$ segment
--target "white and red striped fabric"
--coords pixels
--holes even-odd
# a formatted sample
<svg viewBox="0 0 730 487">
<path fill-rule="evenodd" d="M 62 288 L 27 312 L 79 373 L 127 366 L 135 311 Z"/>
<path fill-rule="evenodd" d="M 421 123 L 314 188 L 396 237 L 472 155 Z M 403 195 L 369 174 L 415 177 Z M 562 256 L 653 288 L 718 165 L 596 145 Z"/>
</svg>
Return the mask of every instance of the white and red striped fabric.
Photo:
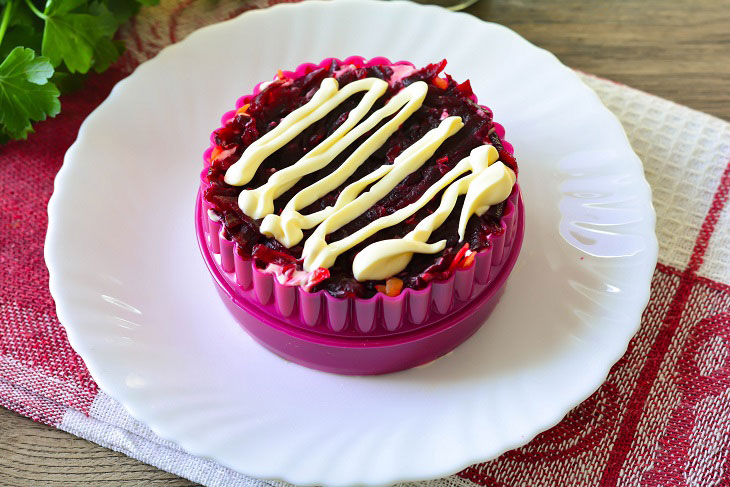
<svg viewBox="0 0 730 487">
<path fill-rule="evenodd" d="M 623 123 L 653 188 L 660 250 L 658 266 L 653 277 L 651 299 L 643 317 L 641 329 L 618 364 L 614 366 L 604 385 L 559 424 L 523 447 L 506 453 L 497 460 L 473 466 L 449 478 L 419 484 L 436 487 L 481 485 L 498 487 L 537 486 L 730 486 L 730 207 L 730 123 L 613 82 L 581 75 Z M 198 27 L 274 2 L 255 0 L 244 7 L 186 0 L 180 3 L 163 1 L 161 7 L 145 10 L 122 32 L 129 49 L 116 68 L 90 79 L 83 91 L 63 97 L 63 112 L 56 118 L 40 124 L 29 140 L 0 147 L 0 269 L 0 405 L 197 482 L 210 486 L 269 485 L 280 483 L 248 478 L 208 460 L 188 455 L 173 444 L 158 438 L 99 390 L 80 359 L 70 347 L 48 291 L 43 246 L 47 223 L 46 205 L 65 152 L 74 139 L 81 121 L 104 99 L 113 85 L 141 62 Z"/>
</svg>

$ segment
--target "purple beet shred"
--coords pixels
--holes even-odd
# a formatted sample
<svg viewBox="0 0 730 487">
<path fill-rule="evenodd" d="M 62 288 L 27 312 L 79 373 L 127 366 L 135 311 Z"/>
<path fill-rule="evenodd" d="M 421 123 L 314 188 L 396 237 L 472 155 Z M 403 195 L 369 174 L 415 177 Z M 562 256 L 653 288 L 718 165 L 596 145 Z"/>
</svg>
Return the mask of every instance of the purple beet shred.
<svg viewBox="0 0 730 487">
<path fill-rule="evenodd" d="M 301 269 L 302 244 L 313 230 L 305 231 L 301 244 L 289 249 L 259 232 L 260 220 L 253 220 L 244 214 L 237 205 L 239 192 L 263 185 L 274 172 L 292 165 L 337 129 L 362 98 L 362 94 L 353 96 L 265 160 L 250 183 L 243 187 L 230 186 L 223 181 L 225 171 L 238 160 L 249 145 L 272 129 L 289 113 L 308 102 L 326 77 L 335 77 L 341 87 L 356 80 L 372 77 L 389 80 L 394 71 L 387 65 L 348 69 L 335 61 L 327 68 L 318 68 L 297 79 L 281 79 L 274 81 L 252 100 L 245 114 L 239 114 L 214 133 L 214 142 L 224 151 L 233 149 L 231 155 L 213 160 L 207 176 L 210 186 L 203 196 L 222 217 L 225 231 L 237 244 L 237 250 L 243 257 L 254 258 L 261 268 L 270 263 Z M 388 194 L 362 215 L 326 237 L 328 241 L 336 241 L 378 219 L 416 201 L 426 190 L 477 146 L 490 143 L 498 149 L 501 161 L 517 172 L 516 161 L 503 147 L 494 127 L 490 110 L 472 101 L 473 95 L 469 82 L 458 83 L 446 74 L 447 84 L 433 82 L 446 65 L 445 60 L 417 70 L 389 87 L 385 95 L 374 105 L 371 112 L 380 108 L 398 91 L 416 81 L 425 81 L 430 86 L 424 103 L 344 184 L 300 212 L 306 214 L 332 206 L 343 188 L 384 164 L 391 164 L 400 153 L 440 123 L 444 113 L 462 118 L 465 127 L 448 139 L 422 167 L 405 178 Z M 396 276 L 404 281 L 404 288 L 422 289 L 431 281 L 449 278 L 451 264 L 459 250 L 468 243 L 470 250 L 479 251 L 489 245 L 488 235 L 501 231 L 500 222 L 504 204 L 493 205 L 482 217 L 474 215 L 469 219 L 464 241 L 459 241 L 457 227 L 463 199 L 462 195 L 448 220 L 430 235 L 429 243 L 446 239 L 447 247 L 438 254 L 415 254 L 407 268 Z M 313 290 L 326 290 L 335 297 L 371 297 L 377 292 L 375 287 L 385 281 L 356 281 L 352 274 L 352 261 L 360 250 L 378 240 L 403 237 L 439 206 L 441 194 L 403 223 L 383 230 L 340 256 L 329 270 L 329 277 L 319 282 Z M 338 156 L 325 168 L 302 178 L 296 185 L 275 201 L 275 211 L 279 214 L 294 194 L 332 172 L 368 137 L 383 124 L 385 120 Z"/>
</svg>

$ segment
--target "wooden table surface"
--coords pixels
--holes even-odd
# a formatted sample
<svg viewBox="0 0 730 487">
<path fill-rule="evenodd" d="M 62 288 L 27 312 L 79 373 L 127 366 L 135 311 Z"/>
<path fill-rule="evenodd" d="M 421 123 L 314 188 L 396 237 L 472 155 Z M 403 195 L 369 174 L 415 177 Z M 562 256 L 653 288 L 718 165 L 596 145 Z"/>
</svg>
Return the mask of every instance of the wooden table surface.
<svg viewBox="0 0 730 487">
<path fill-rule="evenodd" d="M 730 0 L 697 0 L 689 3 L 672 0 L 604 0 L 600 1 L 538 0 L 481 0 L 467 11 L 481 18 L 506 25 L 537 45 L 554 52 L 566 65 L 600 76 L 612 79 L 725 119 L 730 121 Z M 42 425 L 0 408 L 0 485 L 6 486 L 104 484 L 128 486 L 141 485 L 187 486 L 194 484 L 58 430 Z"/>
</svg>

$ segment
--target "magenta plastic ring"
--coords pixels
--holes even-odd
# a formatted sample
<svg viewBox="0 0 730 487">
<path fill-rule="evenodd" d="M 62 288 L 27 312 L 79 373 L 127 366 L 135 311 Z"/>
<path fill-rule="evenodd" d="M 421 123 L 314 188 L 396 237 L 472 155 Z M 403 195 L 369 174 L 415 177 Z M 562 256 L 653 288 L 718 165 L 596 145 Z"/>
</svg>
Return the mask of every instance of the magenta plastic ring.
<svg viewBox="0 0 730 487">
<path fill-rule="evenodd" d="M 430 362 L 451 351 L 477 331 L 486 321 L 489 314 L 498 301 L 499 293 L 515 264 L 521 248 L 524 234 L 524 210 L 521 197 L 517 201 L 517 223 L 514 237 L 500 265 L 494 266 L 495 276 L 479 295 L 426 328 L 391 336 L 355 338 L 330 336 L 308 331 L 292 325 L 285 320 L 269 313 L 241 295 L 239 289 L 231 284 L 218 265 L 209 247 L 206 229 L 203 224 L 204 208 L 202 204 L 202 196 L 199 192 L 196 207 L 196 230 L 199 247 L 221 297 L 231 314 L 256 341 L 281 357 L 304 366 L 328 372 L 349 375 L 377 375 L 402 370 Z"/>
</svg>

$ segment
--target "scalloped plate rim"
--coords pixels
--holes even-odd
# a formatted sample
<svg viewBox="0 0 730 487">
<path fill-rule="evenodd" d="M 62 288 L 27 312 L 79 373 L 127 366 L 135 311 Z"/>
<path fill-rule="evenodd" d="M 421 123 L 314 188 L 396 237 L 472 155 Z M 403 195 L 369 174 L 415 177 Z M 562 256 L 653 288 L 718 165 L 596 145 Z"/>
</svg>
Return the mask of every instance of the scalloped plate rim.
<svg viewBox="0 0 730 487">
<path fill-rule="evenodd" d="M 58 216 L 62 199 L 62 193 L 73 159 L 80 146 L 86 142 L 88 127 L 94 123 L 97 116 L 122 95 L 127 84 L 143 76 L 150 62 L 184 49 L 202 33 L 218 29 L 221 25 L 239 22 L 242 17 L 265 15 L 283 9 L 295 9 L 331 3 L 327 0 L 310 0 L 303 3 L 285 3 L 246 12 L 237 17 L 200 28 L 178 43 L 164 47 L 152 60 L 142 64 L 131 74 L 116 84 L 108 96 L 81 124 L 76 141 L 69 148 L 64 158 L 64 162 L 54 181 L 54 190 L 48 204 L 49 223 L 44 250 L 44 256 L 49 272 L 49 288 L 56 304 L 58 318 L 66 330 L 71 346 L 82 356 L 92 377 L 106 394 L 120 402 L 133 417 L 146 423 L 154 433 L 165 439 L 177 442 L 184 449 L 192 454 L 215 459 L 209 452 L 201 451 L 194 443 L 184 439 L 172 437 L 164 426 L 145 422 L 145 410 L 127 402 L 124 388 L 118 388 L 116 383 L 101 372 L 101 357 L 97 357 L 71 323 L 72 312 L 66 310 L 64 299 L 57 299 L 63 294 L 58 276 L 54 271 L 57 256 L 54 249 L 59 237 Z M 616 347 L 611 362 L 606 364 L 605 371 L 591 383 L 585 385 L 581 393 L 570 399 L 562 410 L 556 411 L 540 424 L 535 425 L 533 434 L 505 443 L 499 453 L 486 456 L 478 453 L 447 466 L 441 466 L 421 475 L 392 476 L 388 483 L 395 483 L 430 479 L 454 473 L 472 464 L 490 460 L 513 448 L 526 444 L 540 433 L 557 424 L 571 409 L 594 393 L 604 381 L 611 368 L 625 353 L 630 339 L 639 328 L 641 313 L 649 301 L 650 291 L 648 283 L 645 292 L 637 301 L 641 303 L 635 323 L 623 344 Z M 646 226 L 651 229 L 649 260 L 655 263 L 647 267 L 646 282 L 650 280 L 657 258 L 658 246 L 654 232 L 656 219 L 651 200 L 651 187 L 643 179 L 650 210 Z M 283 480 L 304 485 L 313 485 L 321 482 L 316 479 L 291 476 L 284 472 L 279 473 L 250 471 L 241 473 L 264 479 Z M 465 13 L 442 12 L 446 14 L 470 17 L 474 24 L 480 23 L 506 30 L 535 49 L 549 55 L 562 65 L 552 53 L 536 46 L 502 25 L 473 18 Z M 602 110 L 620 126 L 617 118 L 602 103 L 598 97 L 572 70 L 563 66 L 592 96 L 596 105 L 595 109 Z M 373 5 L 378 2 L 364 0 L 347 0 L 341 3 Z M 388 8 L 411 4 L 402 0 L 388 2 Z M 643 171 L 640 160 L 633 154 L 639 171 Z M 434 6 L 417 6 L 423 8 L 443 10 Z M 223 465 L 235 470 L 235 466 L 218 461 Z M 377 485 L 379 482 L 364 482 L 365 485 Z M 627 146 L 632 151 L 626 137 Z M 352 481 L 352 485 L 362 482 Z"/>
</svg>

